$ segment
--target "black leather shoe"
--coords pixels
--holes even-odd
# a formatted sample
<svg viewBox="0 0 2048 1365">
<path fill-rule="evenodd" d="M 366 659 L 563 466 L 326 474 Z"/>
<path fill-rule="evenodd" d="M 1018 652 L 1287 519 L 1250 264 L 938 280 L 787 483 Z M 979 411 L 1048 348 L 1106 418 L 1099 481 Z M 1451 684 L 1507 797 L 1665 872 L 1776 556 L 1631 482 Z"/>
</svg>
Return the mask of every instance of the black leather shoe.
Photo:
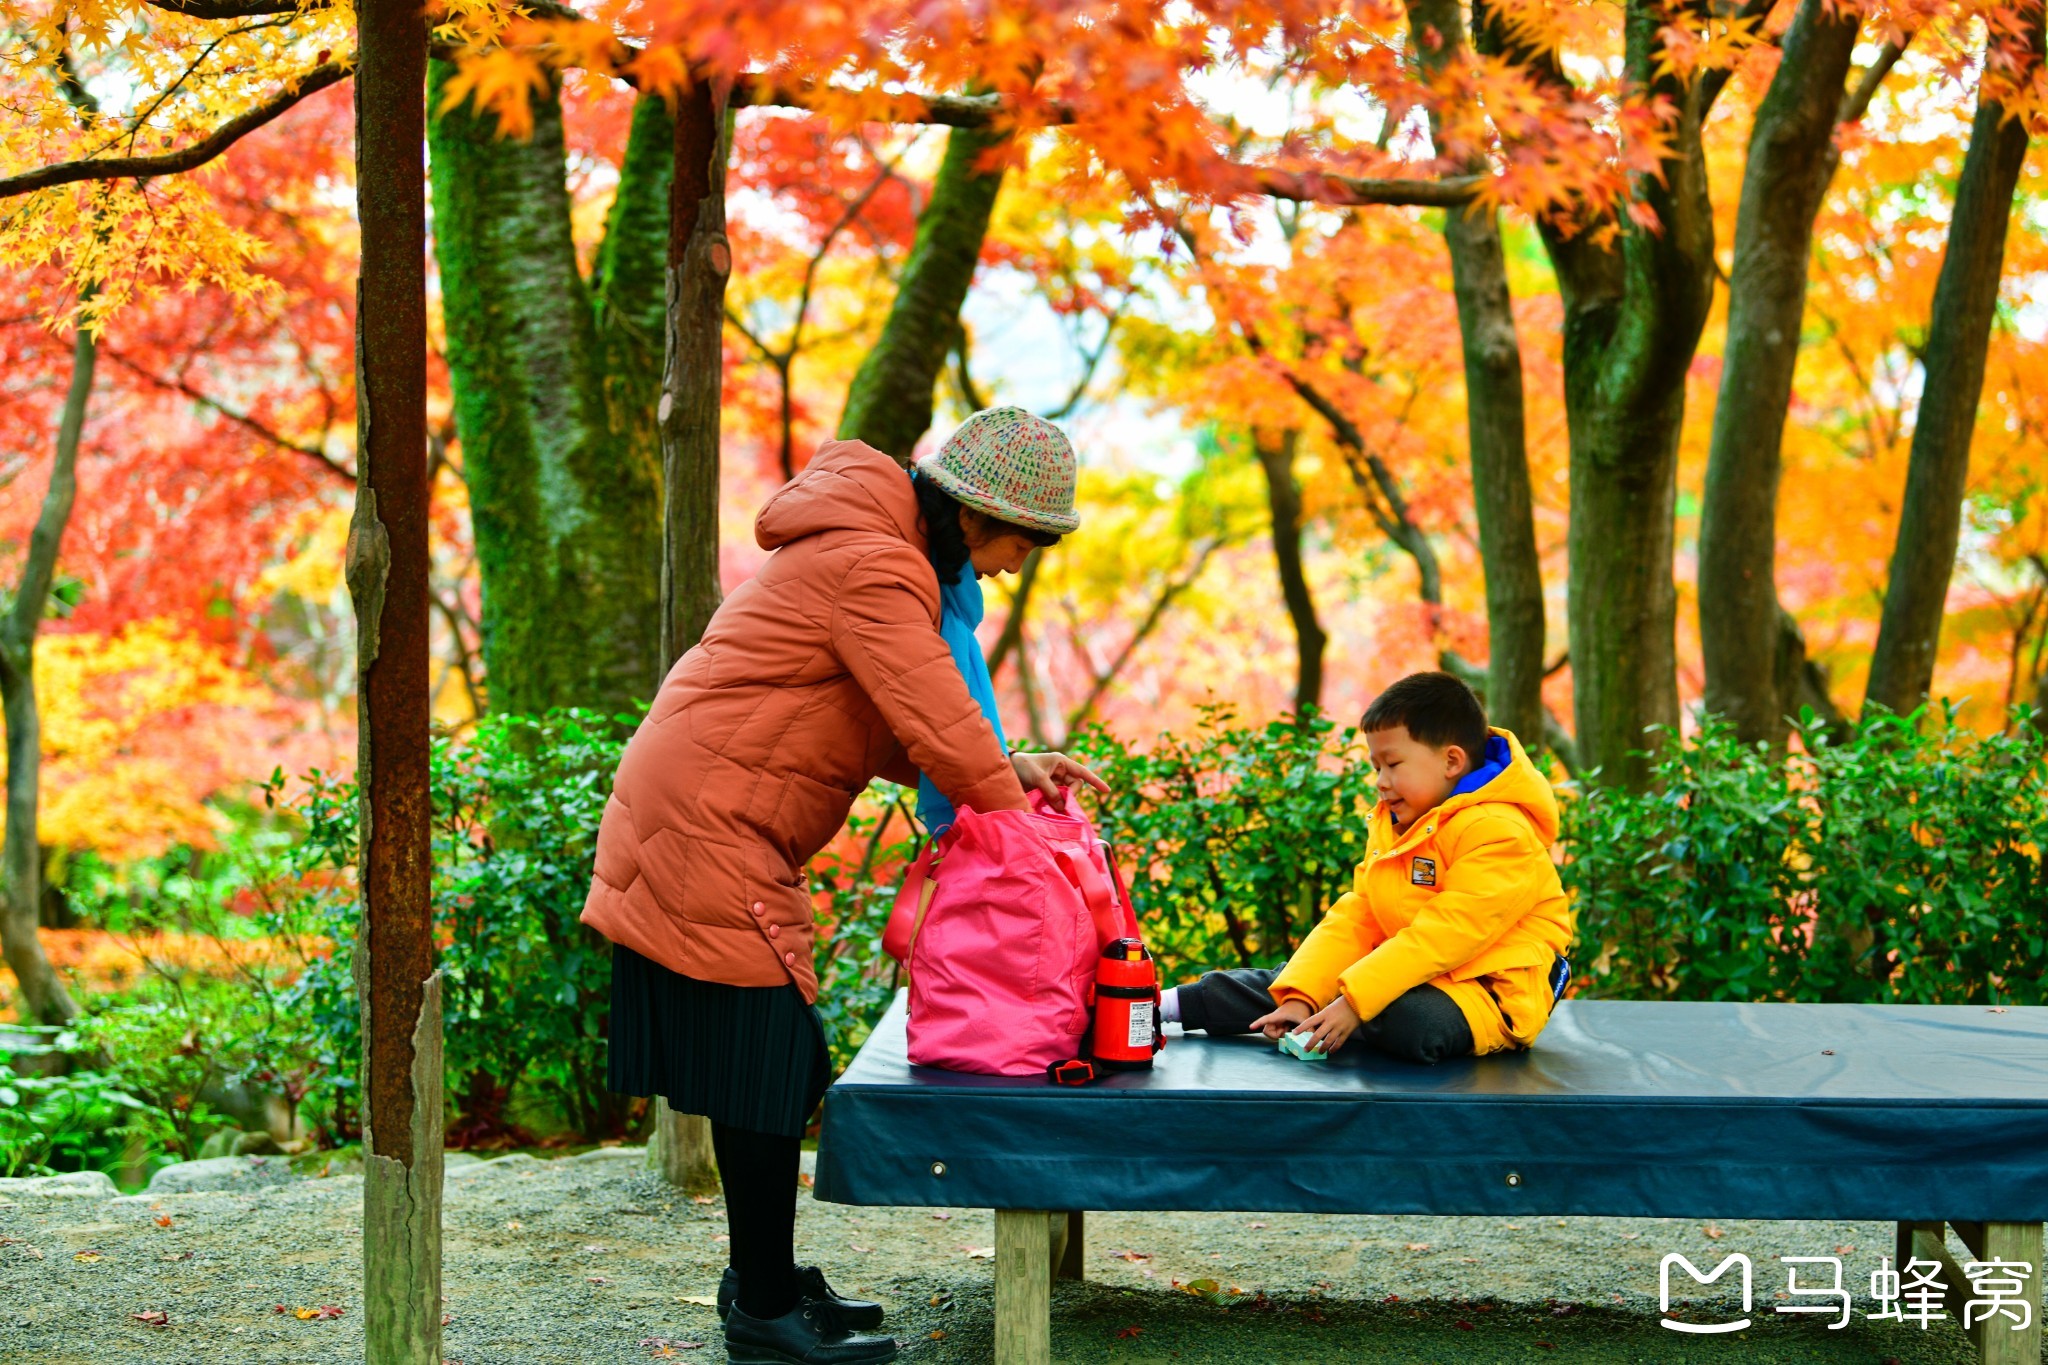
<svg viewBox="0 0 2048 1365">
<path fill-rule="evenodd" d="M 726 1319 L 725 1342 L 728 1359 L 734 1365 L 882 1365 L 897 1358 L 897 1345 L 891 1336 L 857 1334 L 849 1330 L 832 1305 L 804 1298 L 791 1312 L 769 1321 L 752 1318 L 735 1304 Z"/>
<path fill-rule="evenodd" d="M 884 1307 L 878 1303 L 843 1298 L 831 1288 L 817 1266 L 799 1266 L 796 1270 L 799 1292 L 807 1300 L 829 1303 L 836 1309 L 845 1325 L 853 1331 L 874 1331 L 882 1326 L 885 1315 Z M 717 1312 L 721 1322 L 728 1317 L 736 1297 L 737 1281 L 735 1271 L 728 1265 L 722 1276 L 716 1295 Z"/>
</svg>

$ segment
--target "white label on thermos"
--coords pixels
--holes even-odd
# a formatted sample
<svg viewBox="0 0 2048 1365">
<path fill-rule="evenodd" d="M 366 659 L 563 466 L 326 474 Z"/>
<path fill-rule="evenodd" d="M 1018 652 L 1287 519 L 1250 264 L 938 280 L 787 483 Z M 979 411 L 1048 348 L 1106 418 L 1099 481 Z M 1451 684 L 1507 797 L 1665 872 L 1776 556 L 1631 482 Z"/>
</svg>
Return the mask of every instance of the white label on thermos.
<svg viewBox="0 0 2048 1365">
<path fill-rule="evenodd" d="M 1153 1004 L 1150 1000 L 1131 1003 L 1128 1019 L 1128 1045 L 1132 1047 L 1150 1047 L 1154 1041 Z"/>
</svg>

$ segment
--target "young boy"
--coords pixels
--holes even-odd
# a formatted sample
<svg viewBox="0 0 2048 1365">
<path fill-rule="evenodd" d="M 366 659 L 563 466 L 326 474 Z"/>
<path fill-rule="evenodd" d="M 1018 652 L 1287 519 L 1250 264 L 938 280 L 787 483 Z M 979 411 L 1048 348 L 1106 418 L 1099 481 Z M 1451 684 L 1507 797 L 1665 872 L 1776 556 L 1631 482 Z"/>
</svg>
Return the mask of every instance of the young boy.
<svg viewBox="0 0 2048 1365">
<path fill-rule="evenodd" d="M 1280 972 L 1242 969 L 1210 972 L 1196 983 L 1165 993 L 1162 1018 L 1213 1034 L 1261 1031 L 1271 1038 L 1307 1030 L 1314 1050 L 1335 1051 L 1356 1033 L 1369 1046 L 1395 1057 L 1424 1064 L 1527 1047 L 1542 1029 L 1570 974 L 1562 955 L 1573 937 L 1574 918 L 1548 850 L 1558 831 L 1558 807 L 1551 788 L 1510 732 L 1490 728 L 1471 688 L 1450 675 L 1431 671 L 1402 678 L 1375 699 L 1361 722 L 1378 779 L 1379 803 L 1370 817 L 1366 857 L 1356 869 L 1352 891 L 1337 900 Z"/>
</svg>

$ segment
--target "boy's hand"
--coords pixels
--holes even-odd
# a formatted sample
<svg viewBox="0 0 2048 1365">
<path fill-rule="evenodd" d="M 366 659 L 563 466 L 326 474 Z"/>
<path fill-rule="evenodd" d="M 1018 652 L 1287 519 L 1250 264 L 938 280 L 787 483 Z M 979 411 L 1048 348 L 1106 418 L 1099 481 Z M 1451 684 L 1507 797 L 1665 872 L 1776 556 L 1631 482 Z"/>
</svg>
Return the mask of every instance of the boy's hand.
<svg viewBox="0 0 2048 1365">
<path fill-rule="evenodd" d="M 1311 1008 L 1308 1003 L 1298 999 L 1290 999 L 1276 1007 L 1272 1012 L 1252 1021 L 1251 1029 L 1261 1032 L 1270 1040 L 1278 1040 L 1283 1034 L 1294 1032 L 1311 1014 Z"/>
<path fill-rule="evenodd" d="M 1303 1021 L 1303 1027 L 1311 1031 L 1313 1036 L 1303 1045 L 1311 1050 L 1332 1053 L 1341 1048 L 1363 1021 L 1344 995 L 1340 994 L 1332 1004 Z"/>
</svg>

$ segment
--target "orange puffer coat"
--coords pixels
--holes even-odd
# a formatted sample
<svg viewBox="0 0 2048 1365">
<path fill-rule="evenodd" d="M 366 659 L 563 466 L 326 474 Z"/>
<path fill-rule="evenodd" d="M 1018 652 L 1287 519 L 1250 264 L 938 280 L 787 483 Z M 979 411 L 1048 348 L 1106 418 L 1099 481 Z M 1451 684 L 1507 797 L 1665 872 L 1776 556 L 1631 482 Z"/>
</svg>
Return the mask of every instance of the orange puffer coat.
<svg viewBox="0 0 2048 1365">
<path fill-rule="evenodd" d="M 858 441 L 834 441 L 764 507 L 755 524 L 758 543 L 774 552 L 755 576 L 726 598 L 698 645 L 677 661 L 624 754 L 598 833 L 595 874 L 581 919 L 611 940 L 688 977 L 742 986 L 771 986 L 792 980 L 814 1001 L 812 902 L 802 870 L 841 827 L 856 795 L 875 776 L 913 785 L 922 769 L 954 804 L 982 811 L 1025 808 L 1022 787 L 937 629 L 941 601 L 910 479 L 891 458 Z"/>
</svg>

